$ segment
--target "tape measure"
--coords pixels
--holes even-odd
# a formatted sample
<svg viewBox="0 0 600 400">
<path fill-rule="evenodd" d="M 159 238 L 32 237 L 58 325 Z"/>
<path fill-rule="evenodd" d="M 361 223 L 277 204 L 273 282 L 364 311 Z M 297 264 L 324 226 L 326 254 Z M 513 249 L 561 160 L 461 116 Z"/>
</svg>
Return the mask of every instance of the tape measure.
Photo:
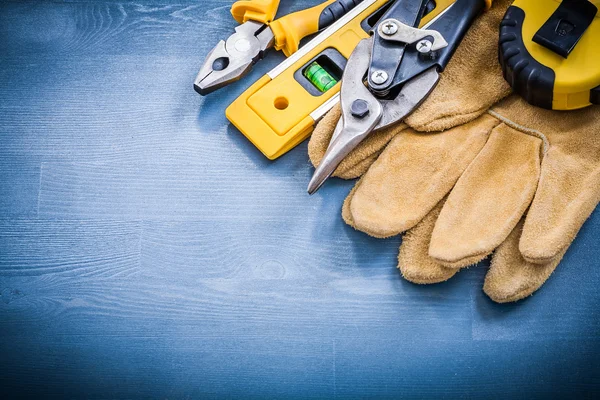
<svg viewBox="0 0 600 400">
<path fill-rule="evenodd" d="M 563 110 L 573 110 L 600 103 L 600 16 L 598 12 L 600 0 L 517 0 L 509 8 L 501 24 L 500 30 L 499 57 L 505 78 L 515 91 L 532 104 L 546 109 Z"/>
</svg>

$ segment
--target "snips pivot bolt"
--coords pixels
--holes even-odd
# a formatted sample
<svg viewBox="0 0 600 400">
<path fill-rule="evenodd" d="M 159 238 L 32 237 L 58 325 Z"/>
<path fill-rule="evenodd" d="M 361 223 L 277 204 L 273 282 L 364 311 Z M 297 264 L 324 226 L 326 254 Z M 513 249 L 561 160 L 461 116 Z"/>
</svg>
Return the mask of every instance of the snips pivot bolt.
<svg viewBox="0 0 600 400">
<path fill-rule="evenodd" d="M 380 85 L 384 83 L 388 80 L 388 75 L 385 71 L 381 70 L 377 70 L 372 73 L 371 78 L 372 82 L 378 85 Z"/>
<path fill-rule="evenodd" d="M 427 54 L 431 52 L 433 44 L 430 40 L 424 39 L 418 42 L 416 46 L 417 51 L 422 54 Z"/>
<path fill-rule="evenodd" d="M 368 102 L 362 99 L 356 99 L 358 100 L 354 100 L 351 106 L 351 114 L 356 118 L 361 119 L 365 117 L 369 114 L 369 107 Z"/>
<path fill-rule="evenodd" d="M 387 21 L 386 23 L 385 21 L 382 27 L 382 32 L 386 35 L 390 36 L 395 34 L 398 30 L 398 26 L 395 22 L 391 21 Z"/>
</svg>

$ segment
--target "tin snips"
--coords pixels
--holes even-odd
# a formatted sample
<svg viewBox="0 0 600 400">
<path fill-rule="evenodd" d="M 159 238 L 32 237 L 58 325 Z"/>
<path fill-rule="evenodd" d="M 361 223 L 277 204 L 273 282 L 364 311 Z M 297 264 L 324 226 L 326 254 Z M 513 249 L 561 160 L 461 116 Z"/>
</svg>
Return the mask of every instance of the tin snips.
<svg viewBox="0 0 600 400">
<path fill-rule="evenodd" d="M 444 7 L 443 11 L 421 29 L 417 28 L 431 1 L 426 0 L 395 0 L 376 26 L 371 37 L 360 42 L 350 57 L 342 77 L 341 92 L 341 104 L 342 114 L 325 155 L 316 169 L 308 187 L 310 195 L 320 188 L 346 156 L 364 139 L 372 132 L 389 126 L 402 120 L 418 107 L 434 89 L 442 72 L 459 44 L 476 17 L 491 4 L 491 0 L 472 0 L 436 1 L 436 7 Z"/>
</svg>

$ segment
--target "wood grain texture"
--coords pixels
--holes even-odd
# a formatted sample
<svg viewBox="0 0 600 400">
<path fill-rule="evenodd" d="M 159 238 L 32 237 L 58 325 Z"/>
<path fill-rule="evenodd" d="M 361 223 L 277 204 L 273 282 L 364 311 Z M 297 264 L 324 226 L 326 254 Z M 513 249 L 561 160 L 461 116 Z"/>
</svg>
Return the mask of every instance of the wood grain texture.
<svg viewBox="0 0 600 400">
<path fill-rule="evenodd" d="M 29 159 L 25 153 L 20 155 L 6 156 L 0 157 L 0 218 L 22 218 L 29 217 L 33 218 L 37 216 L 41 165 L 39 161 Z"/>
<path fill-rule="evenodd" d="M 490 302 L 481 290 L 487 264 L 463 271 L 447 283 L 424 287 L 402 281 L 395 267 L 399 239 L 375 240 L 346 226 L 340 218 L 341 203 L 353 183 L 333 180 L 312 198 L 304 192 L 312 171 L 303 144 L 275 162 L 268 161 L 224 118 L 223 109 L 256 79 L 283 60 L 281 54 L 269 54 L 246 79 L 203 99 L 191 87 L 205 53 L 236 26 L 229 14 L 230 0 L 183 1 L 145 0 L 136 1 L 8 2 L 0 3 L 0 398 L 416 398 L 597 398 L 600 393 L 599 243 L 600 213 L 592 215 L 555 274 L 540 292 L 520 303 L 501 306 Z M 281 14 L 316 4 L 317 0 L 282 1 Z"/>
</svg>

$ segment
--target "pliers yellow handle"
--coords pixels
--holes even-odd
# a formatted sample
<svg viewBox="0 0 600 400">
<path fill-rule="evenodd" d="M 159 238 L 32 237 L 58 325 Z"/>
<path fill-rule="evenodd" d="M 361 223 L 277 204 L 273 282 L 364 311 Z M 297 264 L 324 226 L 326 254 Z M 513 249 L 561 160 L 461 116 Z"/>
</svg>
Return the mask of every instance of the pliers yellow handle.
<svg viewBox="0 0 600 400">
<path fill-rule="evenodd" d="M 337 0 L 327 0 L 321 4 L 314 7 L 293 13 L 273 21 L 279 5 L 280 0 L 238 0 L 232 7 L 231 11 L 234 18 L 240 23 L 244 23 L 250 20 L 267 24 L 271 27 L 275 38 L 275 49 L 283 51 L 286 56 L 289 56 L 298 50 L 301 40 L 306 37 L 317 32 L 327 26 L 323 23 L 320 23 L 323 11 Z"/>
<path fill-rule="evenodd" d="M 319 31 L 328 25 L 321 22 L 323 18 L 322 14 L 325 9 L 337 0 L 328 0 L 323 3 L 314 7 L 293 13 L 271 22 L 270 26 L 273 31 L 275 38 L 275 49 L 283 51 L 287 58 L 298 50 L 301 40 L 306 37 Z"/>
<path fill-rule="evenodd" d="M 280 1 L 281 0 L 239 0 L 231 7 L 231 12 L 235 20 L 241 24 L 251 20 L 264 23 L 266 24 L 271 22 L 275 17 Z"/>
</svg>

